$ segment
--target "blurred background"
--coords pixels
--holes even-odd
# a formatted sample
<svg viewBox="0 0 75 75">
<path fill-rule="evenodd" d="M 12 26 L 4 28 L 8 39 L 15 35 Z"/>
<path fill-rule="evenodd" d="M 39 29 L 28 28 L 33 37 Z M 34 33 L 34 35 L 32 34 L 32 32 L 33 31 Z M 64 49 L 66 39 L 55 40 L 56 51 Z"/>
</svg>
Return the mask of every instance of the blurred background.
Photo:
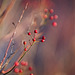
<svg viewBox="0 0 75 75">
<path fill-rule="evenodd" d="M 0 0 L 0 61 L 2 61 L 2 59 L 6 50 L 7 46 L 13 31 L 15 30 L 15 28 L 12 24 L 13 21 L 16 25 L 18 21 L 23 9 L 28 1 L 29 4 L 28 9 L 25 11 L 24 16 L 21 22 L 17 27 L 16 34 L 14 40 L 15 44 L 13 50 L 13 51 L 20 45 L 18 44 L 23 42 L 20 40 L 27 40 L 30 38 L 25 34 L 29 31 L 33 32 L 34 29 L 38 28 L 41 20 L 40 17 L 40 13 L 44 11 L 42 10 L 45 8 L 52 9 L 50 8 L 54 9 L 54 11 L 53 15 L 56 14 L 58 15 L 58 19 L 55 21 L 58 23 L 57 27 L 53 27 L 52 25 L 52 21 L 49 20 L 44 27 L 43 25 L 41 30 L 41 28 L 39 28 L 39 32 L 43 32 L 42 36 L 43 35 L 46 36 L 46 41 L 43 43 L 38 43 L 34 45 L 31 49 L 31 51 L 29 51 L 23 59 L 24 60 L 29 62 L 29 64 L 33 66 L 33 71 L 34 75 L 75 75 L 75 0 L 4 0 Z M 22 45 L 20 49 L 19 47 L 19 50 L 17 54 L 12 60 L 8 66 L 7 68 L 8 68 L 13 65 L 14 62 L 17 58 L 21 52 L 23 48 Z M 37 26 L 35 27 L 31 25 L 33 20 L 35 20 L 33 19 L 37 18 Z M 28 71 L 24 71 L 26 72 L 22 75 L 28 75 L 30 74 L 26 73 Z M 15 75 L 15 73 L 11 72 L 11 73 L 7 75 Z M 8 10 L 7 8 L 10 3 L 11 3 L 10 7 Z M 9 50 L 8 55 L 9 57 L 10 52 Z M 10 2 L 12 1 L 12 3 Z"/>
</svg>

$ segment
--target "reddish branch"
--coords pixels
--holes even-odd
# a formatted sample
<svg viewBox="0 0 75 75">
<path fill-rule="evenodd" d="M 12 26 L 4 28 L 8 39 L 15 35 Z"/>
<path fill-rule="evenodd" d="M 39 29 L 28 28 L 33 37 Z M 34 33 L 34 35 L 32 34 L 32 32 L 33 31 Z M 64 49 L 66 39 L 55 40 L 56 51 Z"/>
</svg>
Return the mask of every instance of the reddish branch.
<svg viewBox="0 0 75 75">
<path fill-rule="evenodd" d="M 7 53 L 9 49 L 10 45 L 12 41 L 12 38 L 11 38 L 8 45 L 5 55 L 0 65 L 1 67 L 3 65 L 3 61 L 4 62 L 7 55 Z"/>
<path fill-rule="evenodd" d="M 21 60 L 25 55 L 31 48 L 34 44 L 36 42 L 33 42 L 27 50 L 28 51 L 23 51 L 19 58 L 17 60 L 19 63 Z M 7 74 L 13 70 L 16 66 L 14 64 L 13 66 L 5 71 L 3 69 L 2 73 L 4 74 Z"/>
</svg>

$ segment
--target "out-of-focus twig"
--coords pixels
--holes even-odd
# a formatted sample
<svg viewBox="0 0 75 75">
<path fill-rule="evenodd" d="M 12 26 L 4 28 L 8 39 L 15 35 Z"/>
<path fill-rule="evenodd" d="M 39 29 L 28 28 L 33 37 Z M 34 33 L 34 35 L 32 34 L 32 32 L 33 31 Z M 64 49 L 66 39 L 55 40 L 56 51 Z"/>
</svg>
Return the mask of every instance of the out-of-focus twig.
<svg viewBox="0 0 75 75">
<path fill-rule="evenodd" d="M 10 10 L 13 6 L 16 0 L 12 0 L 8 6 L 4 11 L 0 17 L 0 24 L 1 24 L 3 20 L 6 15 Z"/>
<path fill-rule="evenodd" d="M 2 66 L 5 60 L 10 46 L 13 38 L 16 31 L 16 28 L 14 32 L 15 33 L 13 33 L 8 45 L 8 46 L 6 50 L 5 55 L 0 65 L 0 71 L 2 68 Z M 20 23 L 23 17 L 24 13 L 28 6 L 28 3 L 26 3 L 26 5 L 23 11 L 22 12 L 22 13 L 19 20 L 17 25 Z M 13 65 L 11 69 L 10 67 L 7 71 L 2 71 L 2 73 L 6 73 L 10 71 L 13 67 Z M 7 10 L 9 10 L 10 9 L 11 5 L 10 3 L 10 7 L 9 6 Z M 12 58 L 14 56 L 13 54 Z M 11 0 L 13 1 L 15 0 Z M 8 62 L 9 62 L 9 61 L 8 60 Z"/>
</svg>

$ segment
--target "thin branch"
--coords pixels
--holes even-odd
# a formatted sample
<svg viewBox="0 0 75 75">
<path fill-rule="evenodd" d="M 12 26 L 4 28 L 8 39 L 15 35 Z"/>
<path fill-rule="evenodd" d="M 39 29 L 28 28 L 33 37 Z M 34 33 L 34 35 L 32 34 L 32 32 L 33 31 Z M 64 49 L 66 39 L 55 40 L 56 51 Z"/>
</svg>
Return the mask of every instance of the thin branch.
<svg viewBox="0 0 75 75">
<path fill-rule="evenodd" d="M 27 52 L 30 51 L 31 47 L 33 46 L 35 42 L 33 42 L 32 45 L 31 44 L 27 51 L 23 51 L 21 55 L 20 56 L 17 61 L 20 62 Z M 5 75 L 11 72 L 16 66 L 14 64 L 13 66 L 5 71 L 3 69 L 2 73 Z"/>
<path fill-rule="evenodd" d="M 23 11 L 22 12 L 22 13 L 18 22 L 20 23 L 23 17 L 25 11 L 28 7 L 28 3 L 26 3 L 26 5 Z"/>
<path fill-rule="evenodd" d="M 4 62 L 7 55 L 7 53 L 9 49 L 10 45 L 12 41 L 12 39 L 10 39 L 7 49 L 5 53 L 5 55 L 0 65 L 1 66 L 2 66 Z"/>
<path fill-rule="evenodd" d="M 21 55 L 20 56 L 17 61 L 20 62 L 27 52 L 30 51 L 31 47 L 33 46 L 35 42 L 34 41 L 30 47 L 29 47 L 27 51 L 23 51 Z M 5 75 L 11 72 L 16 66 L 14 64 L 13 66 L 5 71 L 3 69 L 2 73 Z"/>
<path fill-rule="evenodd" d="M 13 53 L 9 59 L 7 59 L 7 60 L 4 66 L 4 68 L 2 65 L 3 71 L 7 66 L 8 64 L 15 55 L 17 52 L 19 48 L 17 48 L 15 52 L 14 51 L 14 55 Z"/>
</svg>

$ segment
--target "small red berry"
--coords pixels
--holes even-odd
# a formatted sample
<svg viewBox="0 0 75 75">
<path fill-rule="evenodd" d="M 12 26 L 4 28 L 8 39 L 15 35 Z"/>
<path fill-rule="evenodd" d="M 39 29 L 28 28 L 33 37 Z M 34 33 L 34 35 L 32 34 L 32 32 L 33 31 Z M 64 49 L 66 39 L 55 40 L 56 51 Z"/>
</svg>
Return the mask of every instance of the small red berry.
<svg viewBox="0 0 75 75">
<path fill-rule="evenodd" d="M 54 19 L 58 19 L 58 15 L 54 15 Z"/>
<path fill-rule="evenodd" d="M 25 62 L 26 61 L 21 61 L 21 65 L 24 66 Z"/>
<path fill-rule="evenodd" d="M 28 62 L 25 62 L 24 66 L 28 66 Z"/>
<path fill-rule="evenodd" d="M 55 27 L 58 25 L 56 24 L 58 23 L 54 22 L 51 24 Z"/>
<path fill-rule="evenodd" d="M 15 73 L 18 73 L 19 71 L 18 67 L 17 69 L 16 67 L 14 70 Z"/>
<path fill-rule="evenodd" d="M 42 39 L 41 42 L 44 42 L 46 40 Z"/>
<path fill-rule="evenodd" d="M 46 15 L 44 15 L 44 18 L 47 19 L 49 17 Z"/>
<path fill-rule="evenodd" d="M 34 33 L 37 33 L 37 30 L 34 30 Z"/>
<path fill-rule="evenodd" d="M 27 51 L 27 48 L 23 49 L 26 51 Z"/>
<path fill-rule="evenodd" d="M 23 66 L 27 66 L 28 64 L 28 62 L 22 61 L 21 62 L 22 67 Z"/>
<path fill-rule="evenodd" d="M 44 12 L 47 13 L 48 11 L 48 9 L 44 9 Z"/>
<path fill-rule="evenodd" d="M 45 36 L 42 36 L 42 39 L 45 40 Z"/>
<path fill-rule="evenodd" d="M 28 34 L 29 35 L 31 35 L 30 31 Z"/>
<path fill-rule="evenodd" d="M 24 71 L 21 69 L 20 68 L 19 73 L 22 73 Z"/>
<path fill-rule="evenodd" d="M 55 11 L 52 9 L 50 9 L 50 13 L 53 13 Z"/>
<path fill-rule="evenodd" d="M 32 75 L 33 75 L 33 73 L 29 74 Z"/>
<path fill-rule="evenodd" d="M 32 67 L 30 65 L 29 70 L 32 71 Z"/>
<path fill-rule="evenodd" d="M 26 42 L 24 40 L 23 44 L 26 45 Z"/>
<path fill-rule="evenodd" d="M 50 16 L 50 20 L 53 20 L 55 18 L 52 16 Z"/>
<path fill-rule="evenodd" d="M 35 38 L 31 39 L 33 40 L 33 42 L 37 40 Z"/>
<path fill-rule="evenodd" d="M 19 64 L 16 60 L 15 65 L 16 66 L 20 65 Z"/>
</svg>

